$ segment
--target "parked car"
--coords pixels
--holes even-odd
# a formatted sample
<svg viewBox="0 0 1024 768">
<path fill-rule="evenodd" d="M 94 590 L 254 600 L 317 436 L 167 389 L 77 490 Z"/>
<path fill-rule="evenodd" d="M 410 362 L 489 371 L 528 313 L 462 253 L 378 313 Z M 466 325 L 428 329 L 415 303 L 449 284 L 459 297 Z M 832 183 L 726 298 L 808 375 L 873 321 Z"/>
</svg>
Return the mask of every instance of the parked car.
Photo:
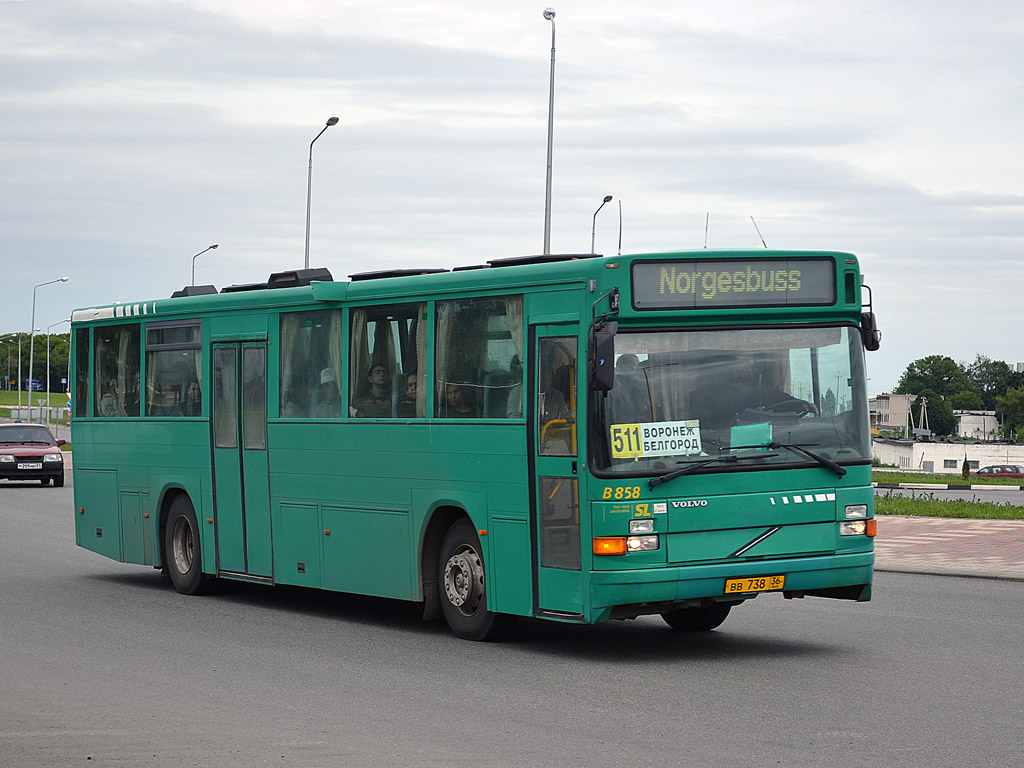
<svg viewBox="0 0 1024 768">
<path fill-rule="evenodd" d="M 0 479 L 20 481 L 29 480 L 39 480 L 42 485 L 46 485 L 52 481 L 55 486 L 60 487 L 64 485 L 64 461 L 60 446 L 65 445 L 65 440 L 55 440 L 48 428 L 40 424 L 18 423 L 0 424 Z"/>
<path fill-rule="evenodd" d="M 1005 465 L 997 465 L 987 466 L 977 471 L 971 474 L 979 477 L 1020 478 L 1024 478 L 1024 466 L 1018 465 L 1007 464 Z"/>
</svg>

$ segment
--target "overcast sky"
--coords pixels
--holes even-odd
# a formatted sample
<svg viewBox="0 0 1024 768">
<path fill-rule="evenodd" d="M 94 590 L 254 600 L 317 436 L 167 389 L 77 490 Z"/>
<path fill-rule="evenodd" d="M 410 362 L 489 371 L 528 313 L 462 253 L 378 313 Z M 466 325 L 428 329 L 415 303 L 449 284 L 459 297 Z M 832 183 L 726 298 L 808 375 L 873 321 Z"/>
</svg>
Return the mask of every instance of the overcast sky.
<svg viewBox="0 0 1024 768">
<path fill-rule="evenodd" d="M 33 286 L 67 275 L 70 281 L 38 288 L 35 326 L 44 331 L 78 307 L 165 297 L 190 282 L 193 255 L 215 242 L 220 247 L 195 259 L 196 283 L 222 286 L 264 280 L 271 272 L 303 266 L 308 146 L 331 114 L 341 119 L 313 145 L 311 266 L 327 266 L 337 279 L 372 269 L 470 264 L 542 251 L 551 29 L 538 4 L 475 0 L 130 2 L 0 1 L 0 333 L 30 329 Z M 1024 359 L 1024 6 L 1020 1 L 726 2 L 551 0 L 558 14 L 551 252 L 589 252 L 593 215 L 605 194 L 615 195 L 597 218 L 597 253 L 616 253 L 621 199 L 623 253 L 702 248 L 709 215 L 708 247 L 760 247 L 752 215 L 769 247 L 844 250 L 859 255 L 883 332 L 882 350 L 869 355 L 870 393 L 890 391 L 909 362 L 934 353 L 971 363 L 978 353 L 1013 364 Z"/>
</svg>

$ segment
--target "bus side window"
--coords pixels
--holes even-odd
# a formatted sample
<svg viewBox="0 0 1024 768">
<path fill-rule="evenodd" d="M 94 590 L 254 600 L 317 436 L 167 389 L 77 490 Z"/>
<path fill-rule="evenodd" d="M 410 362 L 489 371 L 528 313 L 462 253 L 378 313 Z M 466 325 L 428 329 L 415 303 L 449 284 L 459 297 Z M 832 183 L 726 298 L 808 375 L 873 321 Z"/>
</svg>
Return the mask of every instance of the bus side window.
<svg viewBox="0 0 1024 768">
<path fill-rule="evenodd" d="M 358 418 L 424 418 L 426 414 L 426 391 L 421 385 L 423 378 L 421 369 L 426 359 L 426 305 L 420 303 L 357 308 L 352 311 L 350 320 L 349 415 Z"/>
<path fill-rule="evenodd" d="M 95 416 L 114 418 L 139 415 L 139 380 L 141 368 L 141 350 L 140 323 L 100 327 L 95 330 L 94 343 L 94 372 L 93 385 Z"/>
<path fill-rule="evenodd" d="M 437 393 L 437 416 L 441 418 L 471 417 L 493 419 L 522 418 L 523 302 L 522 296 L 514 296 L 465 299 L 438 302 L 436 324 L 435 382 Z"/>
<path fill-rule="evenodd" d="M 282 313 L 280 323 L 281 348 L 280 371 L 280 416 L 286 418 L 336 418 L 342 415 L 340 392 L 342 365 L 342 314 L 340 309 Z"/>
</svg>

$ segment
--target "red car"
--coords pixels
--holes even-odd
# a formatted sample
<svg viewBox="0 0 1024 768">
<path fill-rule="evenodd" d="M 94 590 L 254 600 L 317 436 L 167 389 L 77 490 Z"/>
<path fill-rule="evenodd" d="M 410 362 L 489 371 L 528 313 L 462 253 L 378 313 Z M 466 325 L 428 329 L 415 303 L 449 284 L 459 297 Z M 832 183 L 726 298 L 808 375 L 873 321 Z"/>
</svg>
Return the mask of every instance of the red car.
<svg viewBox="0 0 1024 768">
<path fill-rule="evenodd" d="M 47 427 L 38 424 L 16 423 L 0 424 L 0 479 L 16 480 L 39 480 L 42 485 L 46 485 L 52 481 L 55 486 L 60 487 L 64 485 L 64 461 L 60 446 L 65 445 L 65 440 L 55 440 Z"/>
<path fill-rule="evenodd" d="M 980 477 L 1017 478 L 1024 478 L 1024 466 L 1008 464 L 1006 465 L 997 465 L 987 466 L 971 474 Z"/>
</svg>

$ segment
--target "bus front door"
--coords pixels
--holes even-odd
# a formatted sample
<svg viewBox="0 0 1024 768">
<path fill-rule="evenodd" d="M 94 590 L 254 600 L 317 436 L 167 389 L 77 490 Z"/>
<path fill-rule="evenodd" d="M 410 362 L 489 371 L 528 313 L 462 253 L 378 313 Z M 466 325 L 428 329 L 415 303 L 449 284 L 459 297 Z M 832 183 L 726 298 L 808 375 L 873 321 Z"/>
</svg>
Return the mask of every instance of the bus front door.
<svg viewBox="0 0 1024 768">
<path fill-rule="evenodd" d="M 266 344 L 262 342 L 215 343 L 213 350 L 213 383 L 214 481 L 218 572 L 270 578 L 273 574 L 266 425 Z"/>
<path fill-rule="evenodd" d="M 531 457 L 534 468 L 531 492 L 531 515 L 533 530 L 535 572 L 535 610 L 537 614 L 579 620 L 583 613 L 583 589 L 579 503 L 579 433 L 577 427 L 578 325 L 531 326 L 530 406 L 528 416 L 531 426 Z"/>
</svg>

